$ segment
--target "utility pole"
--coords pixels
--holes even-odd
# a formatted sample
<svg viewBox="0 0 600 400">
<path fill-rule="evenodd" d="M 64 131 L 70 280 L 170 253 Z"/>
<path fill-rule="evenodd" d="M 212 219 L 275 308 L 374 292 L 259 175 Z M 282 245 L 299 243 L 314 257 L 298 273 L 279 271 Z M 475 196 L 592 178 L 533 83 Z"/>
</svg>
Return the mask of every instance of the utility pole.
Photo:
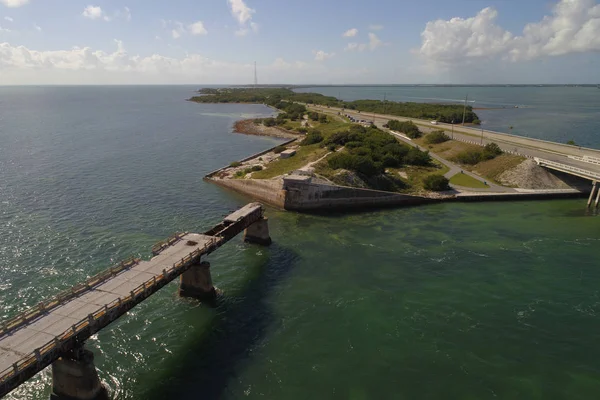
<svg viewBox="0 0 600 400">
<path fill-rule="evenodd" d="M 454 125 L 455 121 L 453 119 L 451 123 L 452 123 L 452 141 L 453 139 Z"/>
<path fill-rule="evenodd" d="M 484 132 L 483 127 L 481 127 L 481 145 L 483 145 L 483 136 Z"/>
<path fill-rule="evenodd" d="M 384 107 L 384 114 L 386 114 L 387 107 L 386 98 L 387 93 L 385 91 L 384 93 L 384 101 L 383 99 Z"/>
<path fill-rule="evenodd" d="M 468 97 L 468 93 L 465 98 L 464 108 L 463 113 L 462 125 L 464 126 L 466 113 L 466 109 Z"/>
</svg>

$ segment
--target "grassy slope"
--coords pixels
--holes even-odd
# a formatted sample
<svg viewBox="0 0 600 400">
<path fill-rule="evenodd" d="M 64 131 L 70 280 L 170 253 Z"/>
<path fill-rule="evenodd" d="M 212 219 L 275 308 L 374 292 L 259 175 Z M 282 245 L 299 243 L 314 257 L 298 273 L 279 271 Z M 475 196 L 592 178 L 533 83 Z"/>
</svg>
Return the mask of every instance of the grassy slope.
<svg viewBox="0 0 600 400">
<path fill-rule="evenodd" d="M 319 144 L 307 146 L 301 146 L 296 155 L 288 159 L 282 159 L 269 163 L 267 167 L 262 171 L 252 174 L 252 178 L 259 179 L 268 179 L 291 172 L 305 165 L 322 157 L 327 151 L 327 149 L 321 148 Z M 340 130 L 348 128 L 348 124 L 342 121 L 337 120 L 324 123 L 319 123 L 311 120 L 314 129 L 318 129 L 326 137 Z"/>
<path fill-rule="evenodd" d="M 460 165 L 464 169 L 473 172 L 493 182 L 497 182 L 497 178 L 501 173 L 518 165 L 526 159 L 524 157 L 507 154 L 503 154 L 493 159 L 481 162 L 475 165 Z M 414 140 L 416 143 L 426 148 L 445 159 L 450 160 L 463 151 L 470 150 L 474 150 L 478 151 L 483 148 L 480 146 L 451 140 L 438 144 L 429 145 L 424 142 L 424 138 Z"/>
<path fill-rule="evenodd" d="M 450 183 L 453 184 L 465 187 L 474 188 L 478 188 L 485 189 L 490 187 L 482 182 L 466 174 L 458 173 L 451 177 Z"/>
<path fill-rule="evenodd" d="M 327 152 L 327 149 L 319 147 L 319 143 L 314 145 L 304 146 L 300 147 L 295 156 L 285 159 L 279 159 L 268 164 L 267 168 L 261 171 L 252 174 L 252 178 L 257 179 L 268 179 L 291 172 L 302 167 L 308 163 L 316 160 L 322 156 Z"/>
</svg>

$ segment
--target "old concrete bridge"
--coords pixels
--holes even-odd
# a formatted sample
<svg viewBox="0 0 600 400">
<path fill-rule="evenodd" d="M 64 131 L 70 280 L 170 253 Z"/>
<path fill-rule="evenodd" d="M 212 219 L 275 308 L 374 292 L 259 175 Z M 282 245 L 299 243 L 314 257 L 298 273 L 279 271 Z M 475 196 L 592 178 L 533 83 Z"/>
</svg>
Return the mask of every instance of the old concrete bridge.
<svg viewBox="0 0 600 400">
<path fill-rule="evenodd" d="M 90 400 L 108 399 L 107 391 L 100 382 L 93 363 L 93 354 L 83 348 L 84 341 L 120 317 L 173 280 L 180 276 L 179 295 L 207 300 L 213 299 L 216 295 L 210 275 L 210 264 L 201 259 L 244 231 L 244 240 L 265 245 L 270 244 L 268 225 L 263 208 L 259 203 L 251 203 L 228 216 L 222 222 L 203 234 L 189 233 L 178 234 L 153 247 L 152 252 L 154 257 L 148 261 L 131 259 L 114 266 L 12 318 L 0 324 L 0 398 L 5 395 L 46 367 L 52 364 L 53 388 L 51 399 Z"/>
</svg>

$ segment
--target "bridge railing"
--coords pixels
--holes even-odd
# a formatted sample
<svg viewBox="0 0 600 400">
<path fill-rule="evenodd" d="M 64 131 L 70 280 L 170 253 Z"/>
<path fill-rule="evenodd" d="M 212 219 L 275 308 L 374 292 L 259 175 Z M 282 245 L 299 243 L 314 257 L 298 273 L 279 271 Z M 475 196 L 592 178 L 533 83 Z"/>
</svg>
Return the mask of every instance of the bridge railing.
<svg viewBox="0 0 600 400">
<path fill-rule="evenodd" d="M 185 232 L 181 233 L 176 233 L 172 236 L 166 240 L 159 242 L 152 247 L 152 254 L 156 256 L 157 255 L 161 253 L 164 249 L 171 246 L 181 239 L 184 236 L 188 234 L 188 232 Z"/>
<path fill-rule="evenodd" d="M 137 304 L 138 299 L 153 293 L 182 273 L 184 268 L 190 265 L 192 261 L 203 255 L 211 252 L 218 248 L 223 240 L 217 236 L 207 242 L 203 247 L 197 249 L 168 268 L 163 270 L 161 274 L 146 281 L 132 290 L 128 296 L 121 297 L 102 307 L 95 312 L 90 314 L 61 334 L 56 336 L 45 344 L 0 373 L 0 396 L 10 391 L 1 386 L 8 385 L 8 381 L 35 364 L 45 359 L 51 359 L 54 353 L 61 351 L 63 344 L 86 329 L 90 328 L 95 332 L 94 326 L 103 325 L 104 319 L 110 319 L 110 315 L 124 307 Z M 128 263 L 138 263 L 138 259 L 130 259 L 123 263 L 91 278 L 86 282 L 100 279 L 108 271 L 115 271 Z M 26 315 L 39 313 L 42 308 L 36 308 L 34 312 L 28 311 L 17 317 L 22 320 L 31 320 L 32 318 L 27 319 Z M 77 287 L 90 288 L 84 284 L 74 286 Z M 70 293 L 76 293 L 76 291 L 64 291 Z M 16 329 L 13 322 L 12 329 Z M 48 302 L 57 300 L 53 299 Z"/>
<path fill-rule="evenodd" d="M 581 168 L 575 167 L 561 163 L 540 158 L 536 157 L 534 159 L 539 166 L 543 164 L 552 167 L 556 169 L 561 169 L 565 171 L 568 171 L 594 179 L 600 180 L 600 174 L 587 170 Z"/>
<path fill-rule="evenodd" d="M 0 337 L 11 331 L 37 318 L 43 314 L 98 285 L 124 270 L 130 268 L 140 262 L 140 259 L 132 257 L 114 266 L 107 269 L 87 279 L 87 280 L 61 292 L 49 299 L 40 303 L 9 319 L 0 323 Z"/>
</svg>

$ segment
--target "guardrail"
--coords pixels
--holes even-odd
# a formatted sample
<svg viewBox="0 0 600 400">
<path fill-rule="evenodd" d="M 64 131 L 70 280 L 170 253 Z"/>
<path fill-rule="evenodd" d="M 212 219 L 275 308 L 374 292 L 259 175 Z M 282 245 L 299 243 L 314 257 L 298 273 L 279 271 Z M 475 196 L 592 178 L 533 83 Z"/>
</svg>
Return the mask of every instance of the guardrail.
<svg viewBox="0 0 600 400">
<path fill-rule="evenodd" d="M 557 162 L 556 162 L 535 157 L 534 159 L 538 165 L 545 165 L 554 169 L 561 170 L 565 172 L 572 172 L 579 176 L 590 179 L 600 180 L 600 174 L 587 170 L 581 168 L 575 167 Z"/>
<path fill-rule="evenodd" d="M 66 342 L 76 339 L 77 335 L 88 329 L 90 335 L 94 333 L 115 319 L 114 314 L 120 314 L 119 310 L 124 308 L 129 309 L 138 303 L 139 297 L 145 298 L 156 291 L 182 273 L 184 268 L 191 264 L 193 260 L 218 248 L 222 239 L 213 237 L 205 246 L 194 251 L 174 264 L 168 269 L 164 269 L 161 275 L 155 276 L 141 284 L 131 291 L 129 295 L 123 298 L 120 297 L 112 302 L 99 308 L 96 312 L 90 314 L 53 339 L 35 350 L 10 367 L 0 372 L 0 397 L 12 390 L 8 382 L 30 368 L 40 363 L 44 367 L 50 364 L 54 358 L 55 353 L 64 350 Z M 29 310 L 14 319 L 25 318 L 31 312 Z M 74 287 L 81 287 L 90 290 L 86 285 L 82 284 Z M 115 267 L 111 268 L 98 276 L 110 271 L 116 271 Z M 127 262 L 140 262 L 136 259 L 131 259 Z M 47 302 L 56 301 L 57 297 Z M 15 329 L 14 324 L 11 329 Z"/>
</svg>

